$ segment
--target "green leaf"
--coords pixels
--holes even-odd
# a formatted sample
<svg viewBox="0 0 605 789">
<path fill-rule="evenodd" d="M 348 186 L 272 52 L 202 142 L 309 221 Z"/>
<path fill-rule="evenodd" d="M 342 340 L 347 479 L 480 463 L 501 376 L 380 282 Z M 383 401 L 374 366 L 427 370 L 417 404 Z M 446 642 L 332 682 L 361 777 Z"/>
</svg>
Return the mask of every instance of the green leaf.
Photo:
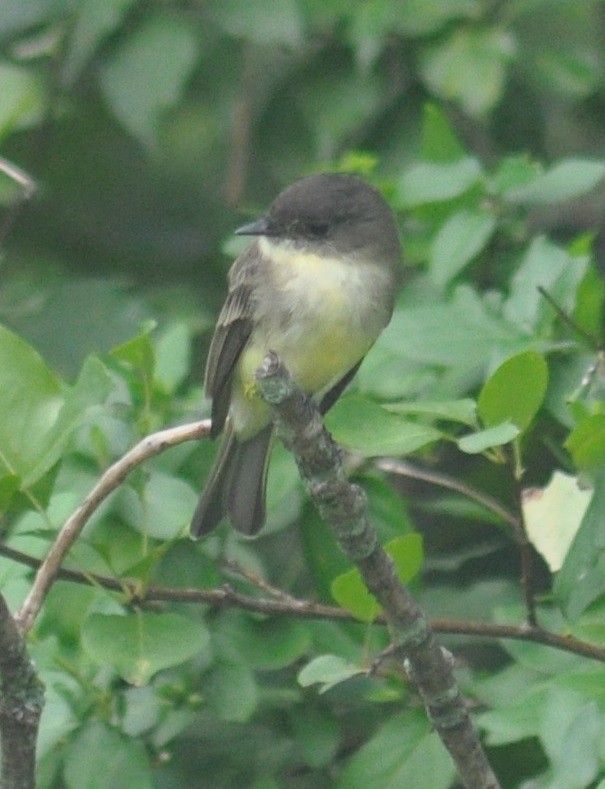
<svg viewBox="0 0 605 789">
<path fill-rule="evenodd" d="M 514 40 L 509 32 L 501 28 L 470 28 L 458 27 L 446 41 L 442 40 L 426 49 L 421 57 L 420 64 L 421 73 L 428 86 L 432 91 L 445 100 L 459 102 L 466 111 L 472 115 L 480 115 L 490 110 L 501 99 L 506 75 L 506 68 L 514 52 Z"/>
<path fill-rule="evenodd" d="M 380 611 L 380 607 L 374 596 L 367 589 L 357 568 L 352 569 L 336 577 L 331 584 L 331 593 L 336 602 L 351 613 L 356 618 L 364 622 L 372 622 Z"/>
<path fill-rule="evenodd" d="M 49 19 L 54 20 L 53 12 L 66 7 L 46 0 L 32 0 L 32 2 L 24 3 L 19 0 L 4 0 L 2 10 L 2 36 L 18 34 L 26 35 L 28 31 L 36 27 L 41 27 L 49 22 Z"/>
<path fill-rule="evenodd" d="M 303 20 L 297 3 L 293 0 L 282 0 L 278 5 L 264 0 L 247 0 L 244 4 L 237 0 L 211 0 L 205 4 L 205 9 L 210 18 L 230 35 L 243 38 L 262 46 L 279 44 L 289 46 L 295 46 L 303 40 Z"/>
<path fill-rule="evenodd" d="M 547 205 L 565 201 L 579 197 L 593 190 L 605 177 L 605 163 L 583 159 L 565 159 L 536 177 L 527 184 L 510 188 L 502 193 L 503 197 L 513 203 L 531 205 Z"/>
<path fill-rule="evenodd" d="M 536 342 L 515 325 L 507 322 L 494 313 L 475 291 L 466 286 L 458 286 L 447 302 L 433 302 L 416 306 L 409 304 L 396 309 L 392 320 L 381 336 L 380 343 L 397 354 L 421 363 L 425 368 L 428 364 L 463 369 L 482 369 L 492 359 L 495 349 L 507 349 L 520 350 Z"/>
<path fill-rule="evenodd" d="M 600 773 L 601 769 L 599 754 L 603 731 L 603 711 L 593 699 L 571 688 L 567 688 L 562 684 L 552 688 L 542 711 L 539 729 L 540 740 L 549 758 L 552 778 L 549 786 L 591 786 Z"/>
<path fill-rule="evenodd" d="M 85 0 L 79 5 L 76 21 L 68 41 L 67 50 L 62 61 L 63 80 L 67 83 L 73 83 L 89 59 L 102 41 L 119 27 L 128 11 L 136 0 L 105 0 L 101 4 L 95 0 Z"/>
<path fill-rule="evenodd" d="M 547 692 L 542 686 L 530 687 L 526 693 L 520 693 L 515 701 L 480 714 L 477 722 L 486 733 L 487 744 L 496 746 L 509 744 L 525 738 L 535 737 L 539 727 L 540 713 L 540 707 Z"/>
<path fill-rule="evenodd" d="M 299 705 L 291 720 L 292 733 L 294 737 L 297 749 L 302 751 L 305 763 L 313 768 L 330 768 L 331 761 L 336 757 L 342 741 L 342 725 L 324 708 L 314 708 L 308 703 L 303 706 Z"/>
<path fill-rule="evenodd" d="M 64 753 L 64 776 L 67 789 L 114 789 L 119 786 L 131 789 L 150 789 L 153 785 L 151 770 L 143 742 L 124 736 L 119 730 L 99 721 L 90 720 L 76 735 L 72 741 L 63 745 Z"/>
<path fill-rule="evenodd" d="M 395 454 L 408 454 L 439 439 L 442 435 L 439 431 L 431 427 L 407 420 L 358 395 L 348 395 L 340 400 L 326 417 L 326 425 L 337 442 L 349 449 L 361 453 L 367 457 Z"/>
<path fill-rule="evenodd" d="M 477 427 L 477 406 L 475 401 L 469 398 L 464 398 L 459 400 L 443 401 L 423 401 L 386 404 L 383 407 L 392 412 L 406 414 L 422 414 L 440 420 L 458 422 L 473 427 Z"/>
<path fill-rule="evenodd" d="M 366 493 L 368 501 L 368 508 L 370 520 L 377 530 L 382 540 L 387 541 L 394 539 L 413 531 L 413 524 L 407 512 L 400 494 L 385 476 L 379 476 L 369 468 L 367 474 L 355 477 Z"/>
<path fill-rule="evenodd" d="M 417 36 L 434 32 L 446 26 L 448 22 L 458 19 L 472 17 L 481 9 L 478 0 L 449 0 L 445 2 L 441 0 L 408 0 L 401 4 L 397 3 L 393 4 L 396 9 L 396 15 L 397 29 L 407 36 Z"/>
<path fill-rule="evenodd" d="M 199 496 L 186 481 L 153 467 L 148 473 L 145 488 L 142 494 L 129 485 L 122 486 L 117 495 L 116 508 L 125 521 L 138 531 L 154 538 L 164 540 L 174 539 L 189 523 Z"/>
<path fill-rule="evenodd" d="M 592 498 L 583 518 L 580 527 L 568 552 L 562 568 L 555 580 L 554 591 L 561 603 L 568 618 L 573 621 L 595 600 L 605 593 L 605 540 L 603 536 L 603 524 L 605 520 L 605 474 L 601 471 L 595 478 L 594 490 Z"/>
<path fill-rule="evenodd" d="M 497 195 L 502 196 L 524 187 L 533 182 L 536 178 L 542 174 L 543 170 L 542 166 L 537 162 L 530 159 L 527 154 L 515 154 L 517 155 L 508 156 L 501 159 L 491 180 L 491 187 Z"/>
<path fill-rule="evenodd" d="M 128 290 L 124 284 L 107 278 L 81 277 L 73 276 L 67 279 L 45 283 L 44 289 L 34 297 L 43 300 L 44 309 L 14 316 L 13 321 L 22 336 L 28 339 L 42 355 L 54 368 L 73 377 L 77 374 L 83 362 L 92 353 L 106 353 L 119 344 L 139 333 L 141 324 L 149 318 L 150 312 L 140 295 Z"/>
<path fill-rule="evenodd" d="M 506 421 L 512 422 L 522 431 L 528 428 L 544 399 L 548 381 L 548 367 L 543 356 L 534 351 L 529 350 L 511 357 L 496 370 L 485 383 L 479 395 L 477 406 L 478 413 L 485 426 L 492 427 Z"/>
<path fill-rule="evenodd" d="M 398 578 L 404 583 L 408 583 L 420 572 L 424 558 L 423 542 L 422 535 L 417 532 L 412 532 L 387 542 L 385 546 L 386 552 L 393 558 L 395 565 Z"/>
<path fill-rule="evenodd" d="M 317 683 L 321 684 L 320 693 L 324 693 L 336 685 L 354 676 L 366 673 L 360 667 L 336 655 L 321 655 L 306 665 L 298 674 L 298 682 L 303 688 Z"/>
<path fill-rule="evenodd" d="M 508 421 L 492 427 L 470 434 L 458 439 L 457 444 L 462 451 L 469 454 L 477 454 L 483 452 L 487 449 L 494 447 L 501 446 L 514 440 L 521 432 L 517 426 Z"/>
<path fill-rule="evenodd" d="M 52 781 L 44 782 L 41 770 L 44 758 L 60 749 L 65 753 L 64 749 L 82 722 L 70 703 L 74 697 L 68 700 L 70 692 L 76 692 L 77 685 L 74 679 L 66 675 L 57 664 L 57 656 L 60 649 L 57 638 L 51 636 L 42 640 L 36 639 L 36 644 L 28 643 L 28 654 L 40 676 L 44 676 L 44 708 L 36 741 L 36 749 L 37 767 L 36 771 L 37 787 L 52 786 Z M 16 609 L 20 603 L 15 600 Z M 69 785 L 64 781 L 64 787 Z M 5 590 L 3 585 L 3 595 Z"/>
<path fill-rule="evenodd" d="M 165 712 L 162 698 L 151 685 L 142 688 L 128 687 L 122 694 L 123 706 L 121 710 L 120 723 L 123 732 L 131 737 L 138 737 L 154 730 L 154 741 L 157 745 L 158 741 L 155 737 L 158 725 Z"/>
<path fill-rule="evenodd" d="M 101 85 L 108 103 L 118 120 L 144 145 L 150 148 L 156 148 L 159 122 L 163 112 L 178 103 L 198 56 L 198 43 L 192 27 L 186 21 L 171 17 L 158 16 L 149 17 L 126 37 L 122 39 L 119 47 L 104 64 L 100 71 Z"/>
<path fill-rule="evenodd" d="M 596 338 L 600 336 L 601 330 L 601 317 L 604 311 L 605 303 L 605 282 L 596 266 L 589 266 L 576 291 L 576 303 L 573 318 L 577 325 L 581 327 L 584 332 Z M 590 247 L 594 242 L 594 237 L 590 237 Z"/>
<path fill-rule="evenodd" d="M 362 787 L 380 787 L 384 789 L 396 789 L 400 787 L 426 787 L 432 789 L 448 789 L 455 777 L 453 762 L 422 712 L 418 710 L 409 710 L 387 720 L 370 739 L 361 746 L 349 760 L 337 784 L 338 789 L 358 789 Z"/>
<path fill-rule="evenodd" d="M 423 160 L 436 163 L 455 162 L 465 158 L 465 151 L 452 127 L 448 117 L 439 106 L 432 103 L 426 103 L 423 112 L 422 147 L 421 153 Z"/>
<path fill-rule="evenodd" d="M 419 162 L 412 165 L 403 173 L 397 185 L 396 194 L 399 209 L 411 208 L 430 203 L 447 201 L 462 195 L 481 181 L 483 176 L 481 164 L 476 158 L 466 157 L 453 162 Z"/>
<path fill-rule="evenodd" d="M 275 446 L 272 451 L 270 469 L 267 485 L 267 520 L 264 529 L 265 534 L 275 533 L 299 519 L 303 500 L 303 494 L 300 476 L 295 462 L 291 454 L 282 446 Z"/>
<path fill-rule="evenodd" d="M 284 669 L 299 660 L 307 653 L 311 646 L 309 631 L 305 624 L 294 620 L 277 621 L 271 619 L 252 623 L 249 633 L 254 633 L 242 646 L 243 652 L 254 668 L 265 671 Z"/>
<path fill-rule="evenodd" d="M 507 639 L 502 642 L 502 647 L 506 652 L 518 665 L 537 672 L 543 676 L 553 676 L 562 675 L 570 670 L 574 670 L 578 665 L 579 661 L 577 656 L 561 650 L 550 650 L 544 651 L 539 644 L 523 640 Z M 516 625 L 522 620 L 526 613 L 522 604 L 518 599 L 513 602 L 508 603 L 502 600 L 494 601 L 492 608 L 492 615 L 496 623 L 507 625 Z M 553 606 L 549 600 L 547 604 L 538 607 L 537 614 L 544 629 L 554 633 L 569 631 L 569 623 L 565 619 L 559 607 Z"/>
<path fill-rule="evenodd" d="M 598 64 L 594 59 L 592 46 L 585 47 L 578 41 L 573 45 L 570 38 L 570 46 L 562 49 L 556 46 L 541 47 L 540 55 L 534 61 L 536 69 L 535 76 L 544 90 L 558 96 L 558 100 L 572 105 L 594 93 L 600 83 Z M 586 43 L 596 34 L 593 18 L 588 13 L 580 24 L 583 30 L 582 41 Z M 569 29 L 571 33 L 575 26 L 573 21 Z"/>
<path fill-rule="evenodd" d="M 19 490 L 21 481 L 18 475 L 8 473 L 4 474 L 0 474 L 0 513 L 5 513 L 5 512 L 13 498 L 14 494 Z"/>
<path fill-rule="evenodd" d="M 183 321 L 174 323 L 166 328 L 160 335 L 155 344 L 156 367 L 155 372 L 156 381 L 160 383 L 168 393 L 174 393 L 177 388 L 187 377 L 191 368 L 192 333 L 187 323 Z"/>
<path fill-rule="evenodd" d="M 65 405 L 60 415 L 60 419 L 68 422 L 73 418 L 72 414 L 80 414 L 90 408 L 104 402 L 113 390 L 113 384 L 110 374 L 105 365 L 98 357 L 93 355 L 86 358 L 78 375 L 75 385 L 67 392 Z"/>
<path fill-rule="evenodd" d="M 47 366 L 37 352 L 21 339 L 0 325 L 0 468 L 9 475 L 21 477 L 25 486 L 29 486 L 39 479 L 50 467 L 48 462 L 44 463 L 53 442 L 50 438 L 52 430 L 55 426 L 64 401 L 59 380 Z"/>
<path fill-rule="evenodd" d="M 334 599 L 360 621 L 371 622 L 375 619 L 381 609 L 375 598 L 368 590 L 357 568 L 353 568 L 335 578 L 331 585 L 331 592 Z M 422 540 L 422 536 L 416 532 L 412 532 L 387 542 L 384 549 L 394 560 L 397 576 L 403 583 L 407 583 L 416 576 L 422 565 L 424 556 Z"/>
<path fill-rule="evenodd" d="M 258 686 L 253 673 L 249 666 L 239 662 L 220 661 L 215 664 L 205 677 L 204 692 L 207 697 L 208 704 L 213 713 L 221 720 L 237 723 L 244 723 L 249 720 L 256 710 L 259 700 L 259 693 Z"/>
<path fill-rule="evenodd" d="M 82 630 L 82 644 L 90 658 L 100 664 L 108 664 L 128 682 L 134 685 L 145 685 L 155 673 L 165 668 L 180 664 L 209 647 L 209 635 L 200 622 L 174 614 L 168 613 L 160 614 L 144 612 L 138 612 L 124 616 L 97 614 L 92 614 L 85 623 Z"/>
<path fill-rule="evenodd" d="M 64 402 L 57 419 L 52 428 L 46 436 L 46 449 L 39 459 L 38 464 L 31 469 L 28 475 L 24 479 L 24 484 L 28 484 L 30 480 L 38 479 L 59 460 L 67 442 L 73 434 L 86 420 L 89 414 L 94 415 L 98 406 L 104 402 L 112 390 L 113 386 L 111 379 L 107 370 L 100 360 L 93 356 L 86 359 L 74 387 L 66 391 Z"/>
<path fill-rule="evenodd" d="M 358 58 L 365 67 L 371 65 L 382 49 L 386 47 L 393 32 L 397 32 L 406 38 L 431 34 L 446 26 L 450 21 L 475 15 L 479 8 L 478 0 L 449 0 L 445 3 L 441 0 L 408 0 L 404 3 L 398 3 L 391 0 L 366 0 L 365 2 L 348 6 L 353 12 L 350 28 L 349 36 L 356 45 Z"/>
<path fill-rule="evenodd" d="M 495 217 L 491 214 L 484 211 L 470 211 L 464 210 L 451 215 L 440 229 L 431 246 L 429 262 L 429 268 L 432 280 L 439 286 L 444 286 L 460 273 L 485 247 L 494 232 L 496 225 Z"/>
<path fill-rule="evenodd" d="M 239 612 L 225 619 L 222 627 L 221 652 L 227 659 L 234 659 L 239 656 L 245 655 L 247 665 L 252 669 L 266 671 L 282 669 L 297 662 L 311 647 L 308 623 L 282 618 L 273 618 L 257 621 L 253 620 L 247 613 Z"/>
<path fill-rule="evenodd" d="M 584 419 L 575 427 L 566 440 L 564 445 L 571 453 L 574 463 L 578 469 L 593 469 L 605 465 L 605 414 L 594 414 Z"/>
<path fill-rule="evenodd" d="M 383 332 L 369 354 L 365 358 L 356 377 L 356 383 L 359 392 L 379 402 L 405 398 L 417 398 L 419 392 L 425 393 L 427 389 L 427 383 L 435 380 L 435 372 L 424 363 L 408 359 L 392 346 L 393 337 L 389 338 L 389 346 L 385 345 L 385 333 Z"/>
<path fill-rule="evenodd" d="M 516 683 L 524 692 L 515 691 L 509 684 L 508 697 L 502 706 L 481 715 L 479 719 L 480 727 L 488 731 L 487 740 L 489 744 L 501 745 L 539 736 L 543 752 L 548 756 L 548 771 L 540 776 L 538 786 L 545 787 L 591 787 L 601 768 L 598 756 L 602 734 L 602 711 L 598 692 L 582 692 L 574 687 L 574 679 L 568 670 L 552 677 L 548 683 L 539 681 L 545 673 L 541 665 L 534 674 L 524 678 L 523 684 Z"/>
<path fill-rule="evenodd" d="M 592 496 L 592 491 L 579 489 L 577 478 L 556 470 L 546 488 L 531 488 L 523 491 L 522 509 L 527 533 L 532 544 L 544 558 L 553 573 L 560 569 L 583 519 Z"/>
<path fill-rule="evenodd" d="M 126 363 L 130 366 L 144 379 L 149 381 L 153 380 L 155 365 L 155 352 L 150 337 L 150 333 L 155 326 L 150 325 L 148 329 L 117 347 L 112 350 L 110 354 L 113 358 Z"/>
<path fill-rule="evenodd" d="M 43 106 L 44 100 L 43 87 L 37 74 L 33 71 L 4 62 L 0 62 L 0 140 L 10 133 L 31 126 L 39 120 L 44 111 Z"/>
<path fill-rule="evenodd" d="M 378 110 L 381 94 L 375 75 L 371 72 L 364 74 L 337 69 L 326 72 L 319 72 L 312 78 L 308 78 L 306 90 L 299 95 L 297 101 L 309 127 L 313 134 L 319 156 L 336 156 L 346 142 L 364 122 L 370 122 Z"/>
<path fill-rule="evenodd" d="M 539 236 L 534 238 L 524 256 L 512 280 L 510 296 L 504 305 L 504 315 L 510 322 L 518 325 L 523 329 L 536 333 L 550 330 L 556 316 L 552 307 L 539 292 L 540 287 L 546 290 L 561 308 L 572 314 L 576 300 L 576 291 L 586 272 L 588 264 L 588 257 L 571 257 L 565 250 L 543 237 Z"/>
<path fill-rule="evenodd" d="M 373 0 L 373 2 L 364 2 L 351 7 L 352 12 L 347 33 L 347 38 L 354 47 L 356 59 L 363 72 L 367 72 L 372 65 L 383 51 L 396 19 L 392 3 L 388 0 Z"/>
</svg>

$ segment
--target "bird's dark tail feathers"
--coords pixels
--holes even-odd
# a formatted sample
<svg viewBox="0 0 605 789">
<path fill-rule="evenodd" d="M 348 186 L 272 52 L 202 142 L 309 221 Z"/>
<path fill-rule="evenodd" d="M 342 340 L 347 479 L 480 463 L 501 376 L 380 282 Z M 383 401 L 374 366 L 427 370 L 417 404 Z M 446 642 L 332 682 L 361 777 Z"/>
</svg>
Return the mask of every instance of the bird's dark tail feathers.
<svg viewBox="0 0 605 789">
<path fill-rule="evenodd" d="M 209 479 L 192 519 L 190 530 L 191 535 L 195 540 L 211 532 L 225 516 L 237 531 L 246 536 L 253 536 L 262 528 L 265 518 L 265 495 L 268 461 L 272 432 L 272 425 L 267 426 L 251 439 L 241 442 L 235 436 L 229 424 L 227 426 L 220 449 Z"/>
</svg>

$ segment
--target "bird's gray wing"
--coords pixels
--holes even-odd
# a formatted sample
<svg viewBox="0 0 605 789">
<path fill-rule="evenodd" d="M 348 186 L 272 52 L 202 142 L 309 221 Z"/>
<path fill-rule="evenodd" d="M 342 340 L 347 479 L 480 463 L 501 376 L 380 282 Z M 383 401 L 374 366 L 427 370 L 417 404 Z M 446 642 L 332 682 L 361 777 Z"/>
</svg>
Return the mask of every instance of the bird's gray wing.
<svg viewBox="0 0 605 789">
<path fill-rule="evenodd" d="M 319 407 L 320 412 L 322 415 L 331 409 L 356 374 L 365 357 L 363 357 L 324 395 L 320 402 Z"/>
<path fill-rule="evenodd" d="M 232 375 L 236 364 L 252 332 L 254 302 L 253 293 L 261 261 L 258 245 L 254 243 L 237 259 L 230 270 L 228 295 L 219 316 L 208 354 L 205 377 L 205 394 L 212 399 L 212 419 L 211 436 L 215 437 L 223 430 L 230 404 Z"/>
</svg>

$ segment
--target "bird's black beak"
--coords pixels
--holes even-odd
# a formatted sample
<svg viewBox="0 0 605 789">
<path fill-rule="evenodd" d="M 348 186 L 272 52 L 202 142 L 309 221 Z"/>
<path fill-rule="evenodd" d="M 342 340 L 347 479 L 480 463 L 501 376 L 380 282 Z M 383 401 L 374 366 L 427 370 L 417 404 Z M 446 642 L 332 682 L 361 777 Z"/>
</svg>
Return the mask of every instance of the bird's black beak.
<svg viewBox="0 0 605 789">
<path fill-rule="evenodd" d="M 247 235 L 252 236 L 271 235 L 270 226 L 267 219 L 264 216 L 263 218 L 245 225 L 235 230 L 235 235 Z"/>
</svg>

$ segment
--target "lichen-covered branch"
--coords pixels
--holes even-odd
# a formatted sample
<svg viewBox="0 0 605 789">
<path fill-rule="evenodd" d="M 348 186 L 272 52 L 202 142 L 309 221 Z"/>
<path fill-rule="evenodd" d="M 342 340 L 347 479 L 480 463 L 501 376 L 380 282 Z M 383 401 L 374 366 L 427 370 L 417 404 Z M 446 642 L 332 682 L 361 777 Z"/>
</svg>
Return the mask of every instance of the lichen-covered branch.
<svg viewBox="0 0 605 789">
<path fill-rule="evenodd" d="M 391 637 L 395 656 L 399 658 L 417 687 L 431 721 L 455 762 L 464 785 L 473 789 L 495 789 L 499 784 L 488 762 L 454 678 L 451 655 L 439 646 L 424 614 L 398 578 L 392 560 L 379 544 L 376 532 L 368 520 L 365 494 L 359 487 L 348 482 L 344 473 L 339 449 L 323 426 L 319 412 L 312 400 L 296 388 L 288 373 L 275 354 L 268 354 L 256 375 L 262 396 L 272 407 L 273 418 L 279 437 L 294 456 L 304 481 L 323 519 L 333 530 L 341 548 L 357 566 L 368 588 L 382 606 Z"/>
<path fill-rule="evenodd" d="M 0 748 L 2 756 L 1 783 L 3 789 L 32 789 L 35 785 L 35 765 L 36 745 L 40 718 L 44 704 L 44 693 L 43 686 L 27 653 L 24 641 L 3 597 L 0 595 Z"/>
</svg>

